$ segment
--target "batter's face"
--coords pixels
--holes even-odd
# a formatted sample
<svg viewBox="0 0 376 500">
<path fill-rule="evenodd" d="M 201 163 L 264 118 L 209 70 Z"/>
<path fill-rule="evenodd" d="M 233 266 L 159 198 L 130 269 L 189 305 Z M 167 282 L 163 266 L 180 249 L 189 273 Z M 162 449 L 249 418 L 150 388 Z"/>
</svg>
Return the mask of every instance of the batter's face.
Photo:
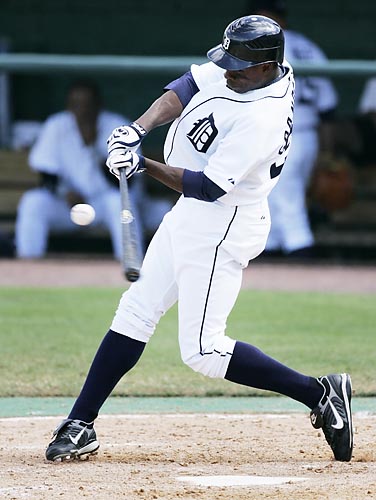
<svg viewBox="0 0 376 500">
<path fill-rule="evenodd" d="M 263 64 L 240 70 L 226 70 L 224 75 L 227 82 L 227 87 L 237 93 L 245 93 L 251 90 L 263 87 L 275 78 L 275 68 L 268 64 Z"/>
</svg>

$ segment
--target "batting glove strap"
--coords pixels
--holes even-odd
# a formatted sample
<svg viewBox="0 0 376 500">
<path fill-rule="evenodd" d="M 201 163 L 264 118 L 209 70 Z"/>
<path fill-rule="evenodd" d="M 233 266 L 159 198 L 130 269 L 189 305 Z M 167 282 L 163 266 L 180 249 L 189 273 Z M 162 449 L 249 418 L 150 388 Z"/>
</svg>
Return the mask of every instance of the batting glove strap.
<svg viewBox="0 0 376 500">
<path fill-rule="evenodd" d="M 146 136 L 148 132 L 139 124 L 137 122 L 133 122 L 128 126 L 134 129 L 139 136 L 142 141 L 145 136 Z"/>
<path fill-rule="evenodd" d="M 140 173 L 146 171 L 145 159 L 142 155 L 138 155 L 139 159 L 139 163 L 138 172 Z"/>
<path fill-rule="evenodd" d="M 143 138 L 147 135 L 147 131 L 140 125 L 136 122 L 132 122 L 130 125 L 118 127 L 119 128 L 114 129 L 112 133 L 107 140 L 108 152 L 109 155 L 118 153 L 123 153 L 127 151 L 136 151 L 140 145 Z"/>
<path fill-rule="evenodd" d="M 115 153 L 109 156 L 106 163 L 111 173 L 119 179 L 120 177 L 119 169 L 124 168 L 126 169 L 126 174 L 127 180 L 136 173 L 142 173 L 145 169 L 145 162 L 144 157 L 132 152 L 128 151 L 124 153 Z"/>
</svg>

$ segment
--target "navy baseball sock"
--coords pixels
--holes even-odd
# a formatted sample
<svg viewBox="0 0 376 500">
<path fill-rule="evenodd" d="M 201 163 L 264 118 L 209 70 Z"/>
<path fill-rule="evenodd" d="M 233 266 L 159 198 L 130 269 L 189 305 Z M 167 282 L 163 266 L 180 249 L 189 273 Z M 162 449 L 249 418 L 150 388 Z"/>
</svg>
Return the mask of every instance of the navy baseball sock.
<svg viewBox="0 0 376 500">
<path fill-rule="evenodd" d="M 260 389 L 271 391 L 285 395 L 304 404 L 312 409 L 316 406 L 323 394 L 323 390 L 316 378 L 303 375 L 289 368 L 265 354 L 257 348 L 251 345 L 238 341 L 235 345 L 234 351 L 228 367 L 225 379 L 240 384 Z"/>
<path fill-rule="evenodd" d="M 89 423 L 95 420 L 101 407 L 123 375 L 131 369 L 138 361 L 143 351 L 146 344 L 109 330 L 102 342 L 93 361 L 81 392 L 70 413 L 67 418 L 81 420 Z"/>
</svg>

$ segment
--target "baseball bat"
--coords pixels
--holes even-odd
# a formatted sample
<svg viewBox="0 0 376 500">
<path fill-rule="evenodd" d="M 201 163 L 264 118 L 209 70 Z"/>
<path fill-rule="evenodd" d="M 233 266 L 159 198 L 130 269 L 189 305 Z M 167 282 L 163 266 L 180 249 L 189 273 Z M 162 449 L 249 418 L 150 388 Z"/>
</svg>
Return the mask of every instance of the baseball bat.
<svg viewBox="0 0 376 500">
<path fill-rule="evenodd" d="M 138 242 L 136 234 L 136 230 L 135 221 L 129 196 L 128 183 L 126 176 L 126 168 L 119 168 L 120 176 L 119 182 L 120 186 L 121 202 L 121 214 L 122 240 L 122 265 L 125 276 L 128 281 L 133 282 L 137 281 L 140 275 L 140 266 L 141 268 L 140 257 L 141 253 L 138 247 Z"/>
</svg>

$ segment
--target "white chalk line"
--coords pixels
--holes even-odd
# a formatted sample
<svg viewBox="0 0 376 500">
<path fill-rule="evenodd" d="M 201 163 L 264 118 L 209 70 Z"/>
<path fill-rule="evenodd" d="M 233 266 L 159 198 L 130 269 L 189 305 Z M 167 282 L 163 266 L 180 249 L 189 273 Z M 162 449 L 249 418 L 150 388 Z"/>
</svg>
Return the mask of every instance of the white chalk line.
<svg viewBox="0 0 376 500">
<path fill-rule="evenodd" d="M 300 412 L 278 413 L 243 413 L 238 414 L 224 413 L 203 413 L 171 413 L 119 414 L 106 414 L 98 416 L 98 421 L 105 419 L 129 419 L 133 420 L 150 419 L 157 417 L 162 417 L 168 419 L 188 419 L 207 418 L 221 420 L 240 420 L 244 419 L 249 420 L 255 420 L 266 419 L 270 420 L 277 419 L 287 419 L 299 416 L 304 416 L 304 413 Z M 6 423 L 7 422 L 13 423 L 22 422 L 27 420 L 38 421 L 46 421 L 64 419 L 67 417 L 63 415 L 51 416 L 29 415 L 31 416 L 7 417 L 0 417 L 0 422 Z M 364 411 L 353 412 L 353 417 L 357 419 L 376 419 L 376 413 Z"/>
<path fill-rule="evenodd" d="M 276 485 L 289 484 L 297 482 L 306 481 L 307 478 L 296 477 L 260 476 L 244 476 L 224 475 L 212 476 L 184 476 L 176 477 L 176 480 L 184 482 L 188 482 L 195 485 L 209 487 L 217 486 L 218 487 L 251 486 L 271 486 Z"/>
</svg>

